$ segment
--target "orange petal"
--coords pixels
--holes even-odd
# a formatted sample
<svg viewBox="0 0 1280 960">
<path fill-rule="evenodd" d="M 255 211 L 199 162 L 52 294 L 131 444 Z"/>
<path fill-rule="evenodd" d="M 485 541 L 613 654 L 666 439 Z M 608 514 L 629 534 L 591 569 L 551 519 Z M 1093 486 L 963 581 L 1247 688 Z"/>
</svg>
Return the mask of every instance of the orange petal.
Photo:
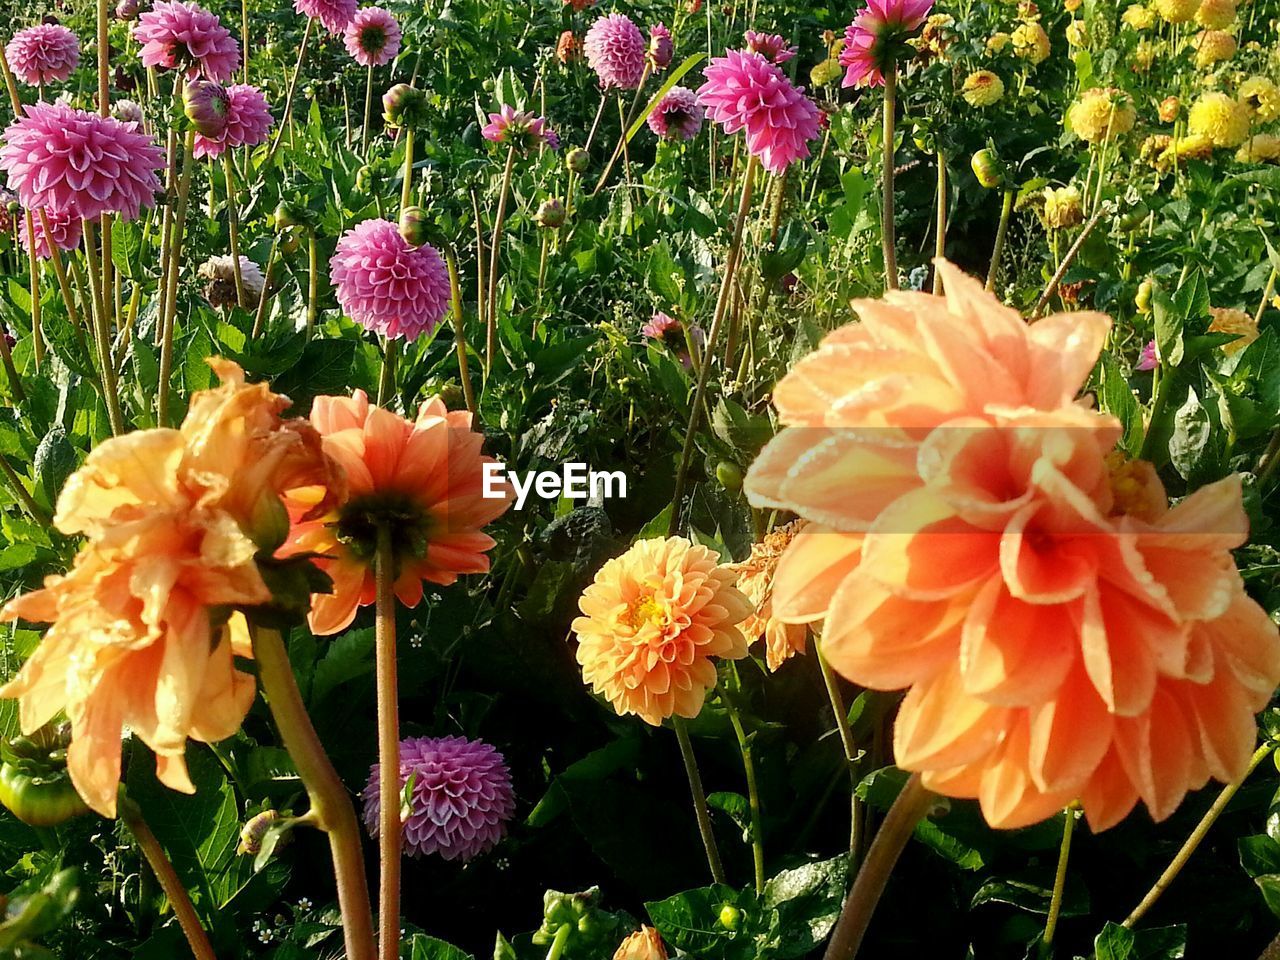
<svg viewBox="0 0 1280 960">
<path fill-rule="evenodd" d="M 968 605 L 964 621 L 960 651 L 960 665 L 966 691 L 989 702 L 1012 706 L 1031 706 L 1054 696 L 1077 657 L 1078 633 L 1069 606 L 1028 604 L 1012 596 L 999 576 L 992 576 Z"/>
<path fill-rule="evenodd" d="M 912 687 L 902 703 L 894 729 L 894 750 L 897 764 L 904 769 L 919 770 L 954 767 L 979 760 L 992 752 L 1001 742 L 1011 716 L 1011 710 L 992 706 L 964 692 L 958 664 Z"/>
<path fill-rule="evenodd" d="M 786 623 L 807 623 L 825 617 L 835 590 L 858 567 L 863 539 L 860 535 L 839 532 L 816 524 L 810 524 L 798 533 L 779 561 L 774 577 L 772 604 L 774 617 Z"/>
</svg>

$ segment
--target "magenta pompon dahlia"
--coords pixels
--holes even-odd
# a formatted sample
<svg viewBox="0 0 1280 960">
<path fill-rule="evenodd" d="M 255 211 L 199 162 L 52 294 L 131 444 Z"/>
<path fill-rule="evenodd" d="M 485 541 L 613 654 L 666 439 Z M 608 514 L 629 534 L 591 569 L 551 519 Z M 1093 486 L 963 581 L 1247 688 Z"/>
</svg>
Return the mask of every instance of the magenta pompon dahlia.
<svg viewBox="0 0 1280 960">
<path fill-rule="evenodd" d="M 163 152 L 136 124 L 75 109 L 61 102 L 25 106 L 25 117 L 12 123 L 0 137 L 0 169 L 8 174 L 8 185 L 27 209 L 41 208 L 62 211 L 82 219 L 95 219 L 104 213 L 114 213 L 127 220 L 137 216 L 142 206 L 152 206 L 161 184 L 157 174 L 163 165 Z"/>
<path fill-rule="evenodd" d="M 46 24 L 42 23 L 16 32 L 5 48 L 6 57 L 15 77 L 29 86 L 41 86 L 48 83 L 65 81 L 80 62 L 79 44 L 75 34 L 69 29 L 59 24 Z"/>
<path fill-rule="evenodd" d="M 403 850 L 412 857 L 436 854 L 447 860 L 467 862 L 492 849 L 501 839 L 516 808 L 510 773 L 502 754 L 483 741 L 454 736 L 439 738 L 408 738 L 400 742 L 400 783 L 402 789 L 414 776 L 409 815 L 403 826 Z M 364 820 L 371 835 L 378 835 L 380 803 L 379 794 L 380 764 L 374 764 L 362 795 L 364 802 Z"/>
<path fill-rule="evenodd" d="M 345 29 L 343 37 L 345 47 L 351 56 L 362 66 L 371 67 L 383 66 L 395 58 L 401 47 L 402 31 L 395 17 L 383 7 L 371 6 L 357 11 Z"/>
<path fill-rule="evenodd" d="M 355 16 L 358 0 L 294 0 L 295 9 L 302 15 L 318 20 L 324 28 L 334 35 L 342 35 Z"/>
<path fill-rule="evenodd" d="M 36 256 L 42 260 L 50 260 L 52 256 L 41 217 L 42 212 L 48 221 L 49 233 L 58 249 L 62 251 L 75 250 L 81 242 L 83 224 L 81 219 L 63 211 L 51 210 L 36 210 L 32 216 L 32 223 Z M 19 218 L 19 233 L 21 244 L 24 250 L 30 250 L 30 239 L 28 235 L 26 217 Z"/>
<path fill-rule="evenodd" d="M 216 15 L 191 2 L 179 0 L 159 0 L 151 9 L 141 14 L 133 29 L 133 36 L 141 45 L 140 55 L 143 66 L 184 70 L 189 80 L 201 76 L 220 83 L 231 81 L 240 62 L 239 45 Z"/>
<path fill-rule="evenodd" d="M 867 5 L 845 29 L 845 45 L 839 56 L 839 63 L 847 69 L 841 86 L 883 86 L 885 69 L 899 58 L 914 52 L 905 43 L 923 24 L 933 6 L 934 0 L 867 0 Z"/>
<path fill-rule="evenodd" d="M 644 74 L 648 48 L 648 44 L 642 32 L 630 18 L 622 14 L 611 14 L 598 19 L 588 30 L 582 47 L 588 64 L 596 73 L 602 88 L 637 89 Z"/>
<path fill-rule="evenodd" d="M 704 108 L 699 104 L 696 93 L 682 86 L 673 86 L 661 99 L 648 116 L 647 123 L 651 131 L 660 138 L 671 140 L 690 140 L 700 132 L 704 118 Z"/>
<path fill-rule="evenodd" d="M 226 150 L 244 146 L 253 147 L 267 140 L 273 122 L 268 103 L 260 88 L 250 85 L 239 84 L 226 87 L 226 124 L 221 134 L 215 137 L 206 137 L 197 133 L 195 140 L 194 157 L 199 158 L 216 158 Z"/>
<path fill-rule="evenodd" d="M 330 262 L 331 278 L 339 303 L 350 318 L 365 328 L 391 338 L 402 337 L 411 340 L 434 329 L 443 317 L 450 302 L 450 286 L 446 267 L 438 252 L 428 244 L 412 248 L 401 235 L 396 224 L 383 219 L 370 219 L 359 224 L 340 238 Z"/>
<path fill-rule="evenodd" d="M 662 22 L 654 24 L 650 29 L 649 40 L 647 55 L 650 66 L 656 70 L 664 70 L 669 66 L 674 54 L 673 38 L 669 30 Z"/>
<path fill-rule="evenodd" d="M 541 143 L 545 143 L 554 150 L 559 147 L 559 138 L 547 125 L 546 119 L 527 111 L 517 111 L 509 105 L 502 104 L 498 112 L 488 114 L 489 122 L 481 130 L 482 136 L 489 141 L 503 145 L 513 145 L 522 150 L 533 149 Z"/>
<path fill-rule="evenodd" d="M 758 53 L 728 50 L 725 57 L 714 58 L 704 72 L 706 81 L 696 93 L 709 118 L 722 126 L 727 135 L 745 129 L 747 148 L 770 173 L 779 174 L 796 160 L 809 156 L 808 141 L 815 138 L 819 131 L 819 109 L 803 92 L 803 88 L 794 86 L 777 66 Z"/>
<path fill-rule="evenodd" d="M 1157 368 L 1159 365 L 1155 340 L 1154 339 L 1147 342 L 1142 349 L 1137 363 L 1135 369 L 1139 371 L 1151 371 Z"/>
<path fill-rule="evenodd" d="M 789 46 L 785 38 L 780 35 L 759 33 L 748 29 L 745 34 L 747 49 L 753 52 L 758 53 L 776 64 L 782 64 L 793 58 L 797 52 L 797 47 Z"/>
</svg>

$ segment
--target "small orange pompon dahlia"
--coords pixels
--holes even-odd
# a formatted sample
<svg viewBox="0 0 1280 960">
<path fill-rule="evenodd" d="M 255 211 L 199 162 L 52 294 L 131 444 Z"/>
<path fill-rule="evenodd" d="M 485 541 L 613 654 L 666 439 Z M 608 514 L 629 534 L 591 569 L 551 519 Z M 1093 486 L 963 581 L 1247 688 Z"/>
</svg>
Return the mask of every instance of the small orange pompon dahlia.
<svg viewBox="0 0 1280 960">
<path fill-rule="evenodd" d="M 622 942 L 613 956 L 613 960 L 668 960 L 668 954 L 658 931 L 651 927 L 642 925 L 641 929 L 631 934 Z"/>
<path fill-rule="evenodd" d="M 125 726 L 156 752 L 158 778 L 172 789 L 193 792 L 183 757 L 188 737 L 211 743 L 234 734 L 254 698 L 254 678 L 234 668 L 233 657 L 252 657 L 243 618 L 227 611 L 274 601 L 257 561 L 281 545 L 289 526 L 279 498 L 292 485 L 315 486 L 319 508 L 342 495 L 342 480 L 321 452 L 319 436 L 305 421 L 280 419 L 289 401 L 261 384 L 249 385 L 235 363 L 212 360 L 223 385 L 194 395 L 182 428 L 139 431 L 102 442 L 70 478 L 59 497 L 54 524 L 63 533 L 87 538 L 68 574 L 48 577 L 43 588 L 12 600 L 0 617 L 52 624 L 39 647 L 0 695 L 19 699 L 23 733 L 31 733 L 65 709 L 73 732 L 66 762 L 73 784 L 89 806 L 103 815 L 114 816 L 121 763 L 121 732 Z"/>
<path fill-rule="evenodd" d="M 583 670 L 584 681 L 609 701 L 620 715 L 635 714 L 654 726 L 675 715 L 693 719 L 700 711 L 708 691 L 717 684 L 715 658 L 738 659 L 747 655 L 748 641 L 737 626 L 753 612 L 749 600 L 733 585 L 737 573 L 720 563 L 716 552 L 679 537 L 639 541 L 621 556 L 606 562 L 578 601 L 582 615 L 572 622 L 579 641 L 577 659 Z"/>
<path fill-rule="evenodd" d="M 990 825 L 1009 828 L 1035 823 L 1078 799 L 1095 831 L 1116 824 L 1141 800 L 1159 820 L 1210 777 L 1232 783 L 1244 775 L 1256 741 L 1255 712 L 1263 708 L 1280 678 L 1280 636 L 1263 610 L 1247 596 L 1230 553 L 1247 535 L 1238 476 L 1206 486 L 1170 508 L 1154 470 L 1114 456 L 1119 422 L 1073 401 L 1095 363 L 1110 321 L 1100 314 L 1078 312 L 1027 323 L 950 264 L 938 262 L 947 296 L 892 291 L 880 300 L 855 303 L 862 321 L 836 330 L 777 385 L 775 402 L 785 429 L 768 444 L 749 472 L 744 486 L 753 505 L 788 509 L 810 520 L 778 563 L 772 600 L 774 617 L 793 624 L 823 621 L 823 649 L 835 669 L 858 684 L 879 689 L 908 688 L 895 725 L 895 761 L 940 794 L 978 799 Z"/>
<path fill-rule="evenodd" d="M 323 439 L 323 449 L 346 473 L 349 497 L 341 506 L 320 514 L 313 507 L 320 490 L 294 490 L 287 502 L 294 522 L 285 554 L 317 554 L 316 565 L 333 579 L 332 594 L 314 596 L 309 624 L 316 634 L 334 634 L 350 625 L 358 608 L 376 602 L 375 563 L 377 525 L 384 521 L 390 524 L 395 565 L 394 593 L 405 606 L 414 608 L 423 596 L 423 581 L 449 586 L 462 574 L 488 572 L 490 559 L 485 554 L 496 542 L 481 529 L 506 511 L 512 499 L 507 484 L 501 483 L 502 496 L 485 497 L 485 465 L 496 461 L 481 454 L 483 435 L 471 429 L 471 415 L 464 411 L 448 411 L 439 397 L 423 402 L 414 421 L 370 404 L 367 395 L 358 389 L 351 398 L 322 396 L 314 400 L 310 421 Z"/>
<path fill-rule="evenodd" d="M 750 645 L 763 636 L 765 642 L 767 663 L 770 671 L 777 671 L 786 660 L 798 653 L 805 653 L 808 628 L 805 624 L 787 623 L 775 618 L 772 609 L 773 582 L 777 566 L 785 550 L 805 525 L 805 521 L 797 520 L 771 531 L 760 541 L 754 544 L 747 560 L 730 567 L 738 573 L 737 586 L 752 604 L 754 611 L 739 627 Z"/>
</svg>

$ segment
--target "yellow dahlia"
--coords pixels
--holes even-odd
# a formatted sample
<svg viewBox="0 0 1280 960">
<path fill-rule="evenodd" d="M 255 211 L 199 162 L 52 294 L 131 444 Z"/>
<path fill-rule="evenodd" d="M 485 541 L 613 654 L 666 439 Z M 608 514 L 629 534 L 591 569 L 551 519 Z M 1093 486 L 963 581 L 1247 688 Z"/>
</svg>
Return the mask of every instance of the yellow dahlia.
<svg viewBox="0 0 1280 960">
<path fill-rule="evenodd" d="M 1156 54 L 1156 47 L 1145 39 L 1141 41 L 1134 47 L 1132 69 L 1134 73 L 1145 73 L 1149 71 Z"/>
<path fill-rule="evenodd" d="M 998 75 L 991 71 L 983 69 L 972 72 L 965 80 L 962 89 L 962 97 L 972 106 L 983 107 L 991 105 L 999 101 L 1004 94 L 1004 84 Z"/>
<path fill-rule="evenodd" d="M 753 612 L 749 599 L 734 586 L 736 572 L 720 564 L 716 552 L 680 537 L 639 541 L 621 556 L 605 563 L 578 601 L 582 615 L 571 625 L 578 638 L 577 660 L 583 669 L 584 681 L 611 703 L 619 715 L 635 714 L 654 726 L 675 714 L 689 719 L 698 715 L 708 692 L 718 681 L 714 658 L 739 659 L 747 654 L 748 643 L 738 626 Z"/>
<path fill-rule="evenodd" d="M 1086 23 L 1082 20 L 1073 19 L 1067 26 L 1065 33 L 1068 43 L 1073 46 L 1083 47 L 1087 45 L 1088 41 L 1088 31 Z"/>
<path fill-rule="evenodd" d="M 1251 315 L 1241 309 L 1211 307 L 1210 312 L 1213 318 L 1209 328 L 1210 332 L 1236 335 L 1237 339 L 1222 345 L 1222 350 L 1229 355 L 1238 353 L 1259 337 L 1259 329 Z"/>
<path fill-rule="evenodd" d="M 1204 30 L 1195 38 L 1196 52 L 1195 61 L 1198 68 L 1203 70 L 1215 64 L 1231 58 L 1237 52 L 1237 42 L 1231 34 L 1218 30 Z"/>
<path fill-rule="evenodd" d="M 997 32 L 988 39 L 986 46 L 986 50 L 988 54 L 998 53 L 1004 49 L 1010 43 L 1011 39 L 1010 35 L 1005 32 Z"/>
<path fill-rule="evenodd" d="M 1156 24 L 1156 15 L 1153 10 L 1141 4 L 1134 3 L 1128 6 L 1122 15 L 1121 20 L 1127 26 L 1136 31 L 1143 31 L 1151 29 Z"/>
<path fill-rule="evenodd" d="M 1062 229 L 1078 225 L 1083 219 L 1081 196 L 1078 188 L 1073 185 L 1060 188 L 1047 187 L 1044 191 L 1044 208 L 1043 217 L 1046 226 L 1051 229 Z"/>
<path fill-rule="evenodd" d="M 1249 110 L 1246 106 L 1222 92 L 1209 92 L 1200 96 L 1190 108 L 1188 116 L 1188 128 L 1190 133 L 1204 135 L 1215 147 L 1236 148 L 1248 137 L 1250 124 Z"/>
<path fill-rule="evenodd" d="M 1280 162 L 1280 137 L 1265 133 L 1255 135 L 1244 143 L 1237 152 L 1236 157 L 1237 161 L 1245 163 L 1254 162 Z"/>
<path fill-rule="evenodd" d="M 1267 123 L 1280 117 L 1280 87 L 1270 79 L 1262 76 L 1253 76 L 1243 81 L 1237 91 L 1237 99 L 1250 110 L 1255 120 L 1261 123 Z"/>
<path fill-rule="evenodd" d="M 1195 15 L 1196 22 L 1201 26 L 1208 29 L 1222 29 L 1228 26 L 1234 21 L 1236 14 L 1236 0 L 1201 0 L 1201 4 Z"/>
<path fill-rule="evenodd" d="M 733 568 L 738 574 L 737 586 L 753 605 L 755 612 L 740 625 L 749 644 L 764 636 L 769 670 L 775 671 L 788 659 L 797 653 L 805 653 L 807 628 L 804 624 L 787 624 L 776 619 L 772 612 L 773 579 L 778 563 L 787 547 L 807 523 L 799 519 L 774 530 L 753 546 L 750 557 Z"/>
<path fill-rule="evenodd" d="M 1086 142 L 1094 143 L 1110 140 L 1131 130 L 1136 120 L 1136 112 L 1125 93 L 1115 88 L 1096 87 L 1085 91 L 1077 102 L 1069 108 L 1067 118 L 1070 129 Z"/>
<path fill-rule="evenodd" d="M 1011 40 L 1015 54 L 1035 65 L 1040 63 L 1048 57 L 1050 52 L 1050 43 L 1048 35 L 1038 22 L 1021 23 L 1011 34 Z"/>
<path fill-rule="evenodd" d="M 1153 0 L 1153 7 L 1162 19 L 1169 23 L 1174 24 L 1187 22 L 1194 17 L 1200 4 L 1200 0 Z"/>
</svg>

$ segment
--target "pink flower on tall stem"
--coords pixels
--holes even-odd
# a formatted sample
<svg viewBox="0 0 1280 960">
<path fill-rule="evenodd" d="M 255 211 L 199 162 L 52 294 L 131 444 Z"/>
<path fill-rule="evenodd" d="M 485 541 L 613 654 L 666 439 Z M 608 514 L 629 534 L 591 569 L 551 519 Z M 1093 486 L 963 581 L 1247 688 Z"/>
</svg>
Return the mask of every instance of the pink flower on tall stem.
<svg viewBox="0 0 1280 960">
<path fill-rule="evenodd" d="M 443 317 L 450 301 L 450 284 L 445 264 L 437 251 L 429 245 L 411 247 L 400 234 L 397 224 L 381 219 L 370 219 L 361 223 L 340 238 L 330 264 L 331 277 L 339 303 L 350 318 L 362 326 L 390 338 L 401 337 L 411 340 L 434 329 Z"/>
<path fill-rule="evenodd" d="M 651 27 L 647 55 L 650 66 L 656 70 L 664 70 L 670 64 L 674 54 L 673 39 L 669 29 L 660 21 Z"/>
<path fill-rule="evenodd" d="M 790 163 L 810 155 L 807 143 L 819 133 L 819 110 L 799 87 L 794 86 L 777 66 L 758 53 L 729 50 L 724 57 L 714 59 L 704 72 L 706 81 L 696 93 L 711 120 L 721 124 L 727 135 L 745 129 L 748 149 L 770 173 L 780 174 Z"/>
<path fill-rule="evenodd" d="M 1137 363 L 1135 369 L 1141 371 L 1151 371 L 1160 366 L 1154 339 L 1146 343 L 1142 349 Z"/>
<path fill-rule="evenodd" d="M 793 58 L 797 52 L 797 47 L 788 45 L 785 38 L 780 35 L 759 33 L 749 30 L 744 34 L 748 50 L 759 54 L 779 65 Z"/>
<path fill-rule="evenodd" d="M 371 67 L 383 66 L 395 58 L 401 47 L 402 31 L 394 16 L 383 7 L 371 6 L 357 11 L 344 32 L 344 45 L 352 57 L 362 66 Z"/>
<path fill-rule="evenodd" d="M 137 216 L 142 206 L 152 206 L 160 184 L 157 174 L 163 165 L 163 152 L 136 125 L 78 110 L 60 102 L 25 106 L 25 116 L 8 127 L 1 138 L 5 144 L 0 149 L 0 169 L 8 173 L 8 186 L 17 193 L 24 208 L 58 210 L 83 219 L 95 219 L 104 213 L 114 213 L 127 220 Z"/>
<path fill-rule="evenodd" d="M 517 111 L 509 105 L 501 104 L 499 112 L 488 114 L 489 122 L 481 129 L 482 137 L 496 144 L 514 146 L 523 151 L 535 148 L 541 143 L 545 143 L 553 149 L 559 148 L 559 138 L 547 125 L 546 119 L 527 111 Z"/>
<path fill-rule="evenodd" d="M 267 140 L 273 121 L 267 100 L 261 90 L 251 85 L 238 84 L 227 87 L 225 91 L 227 104 L 225 127 L 219 136 L 209 137 L 196 133 L 194 154 L 196 158 L 216 158 L 226 150 L 244 146 L 253 147 Z"/>
<path fill-rule="evenodd" d="M 52 254 L 41 217 L 41 212 L 48 221 L 50 235 L 59 250 L 68 251 L 76 249 L 81 241 L 83 225 L 81 219 L 63 211 L 53 210 L 33 211 L 32 222 L 36 254 L 39 259 L 48 260 L 52 258 Z M 30 239 L 28 235 L 26 216 L 19 217 L 20 241 L 24 250 L 30 250 Z"/>
<path fill-rule="evenodd" d="M 704 119 L 704 111 L 693 91 L 681 86 L 673 86 L 663 97 L 650 113 L 647 119 L 647 123 L 651 131 L 660 138 L 671 140 L 690 140 L 700 132 Z"/>
<path fill-rule="evenodd" d="M 925 22 L 934 0 L 868 0 L 866 8 L 860 11 L 845 31 L 845 45 L 839 56 L 839 63 L 847 68 L 842 86 L 884 86 L 884 70 L 900 57 L 911 52 L 904 42 Z"/>
<path fill-rule="evenodd" d="M 358 0 L 294 0 L 294 6 L 298 13 L 317 20 L 332 34 L 341 36 L 356 14 Z"/>
<path fill-rule="evenodd" d="M 16 32 L 5 48 L 6 57 L 13 72 L 20 81 L 31 86 L 41 86 L 48 83 L 65 81 L 80 62 L 80 54 L 78 40 L 73 32 L 61 24 L 46 24 L 42 23 Z"/>
<path fill-rule="evenodd" d="M 596 72 L 602 88 L 637 89 L 644 75 L 648 44 L 642 32 L 630 18 L 621 14 L 613 14 L 600 18 L 589 28 L 584 41 L 584 52 L 589 66 Z"/>
<path fill-rule="evenodd" d="M 240 62 L 239 45 L 216 16 L 194 3 L 181 0 L 159 0 L 151 10 L 141 14 L 133 30 L 133 36 L 141 45 L 140 55 L 143 66 L 184 70 L 189 80 L 200 76 L 222 83 L 232 79 Z"/>
</svg>

